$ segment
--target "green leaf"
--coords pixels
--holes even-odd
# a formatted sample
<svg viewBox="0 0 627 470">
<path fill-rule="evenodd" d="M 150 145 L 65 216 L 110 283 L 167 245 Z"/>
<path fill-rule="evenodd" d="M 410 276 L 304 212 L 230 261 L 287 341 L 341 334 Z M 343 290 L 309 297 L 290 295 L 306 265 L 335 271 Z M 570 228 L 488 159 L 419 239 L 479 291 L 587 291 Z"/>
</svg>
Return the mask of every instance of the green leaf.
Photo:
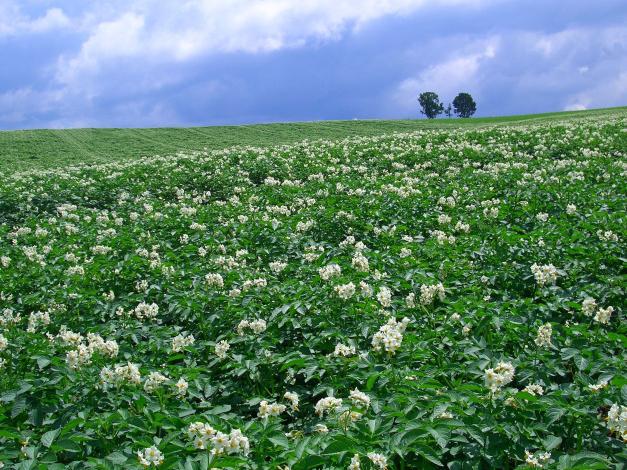
<svg viewBox="0 0 627 470">
<path fill-rule="evenodd" d="M 59 427 L 58 429 L 52 430 L 45 433 L 41 438 L 41 442 L 45 447 L 50 448 L 53 442 L 62 430 Z"/>
<path fill-rule="evenodd" d="M 39 369 L 41 370 L 48 366 L 51 362 L 51 361 L 49 358 L 41 356 L 40 356 L 36 359 Z"/>
<path fill-rule="evenodd" d="M 566 412 L 564 409 L 560 408 L 552 408 L 547 411 L 547 416 L 549 420 L 549 424 L 552 424 L 559 420 Z"/>
<path fill-rule="evenodd" d="M 0 396 L 0 402 L 3 402 L 8 403 L 14 400 L 17 396 L 17 392 L 15 391 L 10 391 L 12 392 L 7 392 Z"/>
<path fill-rule="evenodd" d="M 293 466 L 293 470 L 307 470 L 318 467 L 327 463 L 325 458 L 315 455 L 309 455 L 299 462 Z"/>
<path fill-rule="evenodd" d="M 606 458 L 599 454 L 592 452 L 582 452 L 574 455 L 565 455 L 560 458 L 557 468 L 560 470 L 599 470 L 608 468 L 608 462 Z"/>
<path fill-rule="evenodd" d="M 545 449 L 545 450 L 549 451 L 556 448 L 561 444 L 562 440 L 562 438 L 557 436 L 553 435 L 549 436 L 543 440 L 543 445 Z"/>
<path fill-rule="evenodd" d="M 214 407 L 207 413 L 217 415 L 226 413 L 230 411 L 232 406 L 228 405 L 222 405 Z"/>
<path fill-rule="evenodd" d="M 442 449 L 446 448 L 448 442 L 449 436 L 448 430 L 440 428 L 436 429 L 430 427 L 426 429 L 436 440 L 438 444 Z"/>
<path fill-rule="evenodd" d="M 585 370 L 587 368 L 588 364 L 588 360 L 583 357 L 579 355 L 578 355 L 574 357 L 574 362 L 577 368 L 581 371 Z"/>
<path fill-rule="evenodd" d="M 280 447 L 289 448 L 289 445 L 287 437 L 282 433 L 281 433 L 273 435 L 269 439 L 269 441 L 273 443 L 275 445 Z"/>
<path fill-rule="evenodd" d="M 534 394 L 533 396 L 530 392 L 521 391 L 515 394 L 516 398 L 534 402 L 538 400 L 538 399 Z"/>
<path fill-rule="evenodd" d="M 620 386 L 627 385 L 627 377 L 625 377 L 617 375 L 611 381 L 612 385 L 617 386 L 617 387 Z"/>
<path fill-rule="evenodd" d="M 367 380 L 366 385 L 366 391 L 370 391 L 374 388 L 373 387 L 380 375 L 379 373 L 373 373 L 375 374 L 371 374 Z"/>
<path fill-rule="evenodd" d="M 0 430 L 0 437 L 4 437 L 12 439 L 20 439 L 21 435 L 17 432 L 15 432 L 7 430 Z"/>
<path fill-rule="evenodd" d="M 125 455 L 120 452 L 114 452 L 110 454 L 104 459 L 111 461 L 112 463 L 120 465 L 125 463 L 128 459 Z"/>
<path fill-rule="evenodd" d="M 58 451 L 71 452 L 81 452 L 81 448 L 79 444 L 69 439 L 60 439 L 53 444 L 53 449 Z"/>
<path fill-rule="evenodd" d="M 435 451 L 431 448 L 427 446 L 423 445 L 418 445 L 415 449 L 416 453 L 432 463 L 439 466 L 444 466 L 444 464 L 439 460 Z"/>
<path fill-rule="evenodd" d="M 340 435 L 335 437 L 331 443 L 324 448 L 324 454 L 333 454 L 350 451 L 354 453 L 356 442 L 352 439 L 346 436 Z"/>
<path fill-rule="evenodd" d="M 300 440 L 296 446 L 295 452 L 296 458 L 300 459 L 307 448 L 312 438 L 309 436 L 305 436 L 304 438 Z"/>
<path fill-rule="evenodd" d="M 16 399 L 13 405 L 11 412 L 11 418 L 14 418 L 21 414 L 21 413 L 27 409 L 26 397 L 22 396 L 20 396 L 20 397 Z"/>
<path fill-rule="evenodd" d="M 186 409 L 179 412 L 178 415 L 181 418 L 191 415 L 195 414 L 196 412 L 196 410 L 192 408 L 188 408 L 190 409 Z"/>
<path fill-rule="evenodd" d="M 422 438 L 427 434 L 423 428 L 413 428 L 405 431 L 399 439 L 399 445 L 411 448 L 412 444 L 417 440 Z"/>
</svg>

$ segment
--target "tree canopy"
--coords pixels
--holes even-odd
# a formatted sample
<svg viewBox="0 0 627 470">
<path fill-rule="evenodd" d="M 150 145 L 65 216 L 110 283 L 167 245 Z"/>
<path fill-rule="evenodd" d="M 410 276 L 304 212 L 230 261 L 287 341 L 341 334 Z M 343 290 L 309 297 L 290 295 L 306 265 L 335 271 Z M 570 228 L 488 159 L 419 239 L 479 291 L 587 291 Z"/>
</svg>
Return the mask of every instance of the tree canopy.
<svg viewBox="0 0 627 470">
<path fill-rule="evenodd" d="M 461 92 L 455 97 L 453 101 L 453 105 L 455 114 L 462 118 L 467 118 L 471 116 L 475 113 L 477 108 L 474 100 L 470 94 L 465 92 Z"/>
<path fill-rule="evenodd" d="M 428 119 L 433 119 L 444 111 L 444 107 L 442 102 L 440 102 L 438 95 L 434 92 L 424 92 L 419 95 L 418 100 L 421 109 L 421 113 L 425 115 Z"/>
</svg>

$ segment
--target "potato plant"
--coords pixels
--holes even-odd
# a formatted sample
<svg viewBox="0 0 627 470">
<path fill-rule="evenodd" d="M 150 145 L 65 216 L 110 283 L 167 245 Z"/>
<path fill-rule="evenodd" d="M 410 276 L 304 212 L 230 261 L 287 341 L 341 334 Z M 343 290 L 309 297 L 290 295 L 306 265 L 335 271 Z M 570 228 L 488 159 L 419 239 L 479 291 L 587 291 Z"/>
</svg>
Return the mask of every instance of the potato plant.
<svg viewBox="0 0 627 470">
<path fill-rule="evenodd" d="M 6 469 L 129 468 L 355 469 L 624 468 L 627 433 L 627 402 L 625 300 L 626 118 L 620 115 L 532 125 L 421 131 L 261 148 L 248 147 L 9 174 L 0 183 L 0 460 Z"/>
</svg>

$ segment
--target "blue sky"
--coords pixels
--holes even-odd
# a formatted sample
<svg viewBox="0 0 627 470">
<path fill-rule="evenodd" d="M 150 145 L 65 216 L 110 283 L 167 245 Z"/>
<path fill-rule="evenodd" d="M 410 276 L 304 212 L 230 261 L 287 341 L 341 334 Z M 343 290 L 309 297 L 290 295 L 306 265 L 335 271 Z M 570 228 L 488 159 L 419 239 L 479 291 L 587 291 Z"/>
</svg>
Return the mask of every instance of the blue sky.
<svg viewBox="0 0 627 470">
<path fill-rule="evenodd" d="M 420 91 L 435 91 L 448 103 L 460 90 L 472 93 L 478 104 L 478 116 L 502 115 L 627 105 L 627 0 L 184 0 L 174 1 L 136 0 L 102 1 L 0 0 L 0 129 L 83 127 L 143 127 L 254 123 L 259 122 L 420 117 L 416 100 Z"/>
</svg>

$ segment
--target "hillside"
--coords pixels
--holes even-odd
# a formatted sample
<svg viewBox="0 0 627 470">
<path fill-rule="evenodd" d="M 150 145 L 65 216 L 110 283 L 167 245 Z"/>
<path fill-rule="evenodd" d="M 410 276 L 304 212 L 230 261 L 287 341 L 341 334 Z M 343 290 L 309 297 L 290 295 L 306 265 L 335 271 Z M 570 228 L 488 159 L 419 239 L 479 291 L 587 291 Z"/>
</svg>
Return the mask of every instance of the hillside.
<svg viewBox="0 0 627 470">
<path fill-rule="evenodd" d="M 627 107 L 596 110 L 525 115 L 490 118 L 421 120 L 368 120 L 283 123 L 231 126 L 192 127 L 188 128 L 102 129 L 30 130 L 0 132 L 0 172 L 10 172 L 38 168 L 56 167 L 85 162 L 98 162 L 157 155 L 168 155 L 183 151 L 207 149 L 211 150 L 240 145 L 265 146 L 291 143 L 304 140 L 337 139 L 353 136 L 367 136 L 398 132 L 409 132 L 422 129 L 459 128 L 504 124 L 512 125 L 568 119 L 577 119 L 622 114 L 627 114 Z"/>
<path fill-rule="evenodd" d="M 228 128 L 212 146 L 242 143 L 244 133 L 255 144 L 302 140 L 294 145 L 218 150 L 3 174 L 0 183 L 0 467 L 14 469 L 200 470 L 209 469 L 373 470 L 446 469 L 620 469 L 627 460 L 627 345 L 625 257 L 627 115 L 622 111 L 574 114 L 589 118 L 566 120 L 545 116 L 459 122 L 388 122 L 326 123 Z M 148 153 L 151 131 L 175 151 L 192 130 L 129 130 L 143 136 Z M 302 139 L 412 129 L 432 131 L 314 142 Z M 60 139 L 91 132 L 124 135 L 124 131 L 57 131 Z M 193 145 L 210 145 L 210 129 L 201 130 Z M 30 163 L 53 165 L 70 153 Z M 46 156 L 53 147 L 38 147 Z M 94 139 L 105 150 L 108 141 Z M 78 150 L 88 146 L 72 140 Z"/>
</svg>

